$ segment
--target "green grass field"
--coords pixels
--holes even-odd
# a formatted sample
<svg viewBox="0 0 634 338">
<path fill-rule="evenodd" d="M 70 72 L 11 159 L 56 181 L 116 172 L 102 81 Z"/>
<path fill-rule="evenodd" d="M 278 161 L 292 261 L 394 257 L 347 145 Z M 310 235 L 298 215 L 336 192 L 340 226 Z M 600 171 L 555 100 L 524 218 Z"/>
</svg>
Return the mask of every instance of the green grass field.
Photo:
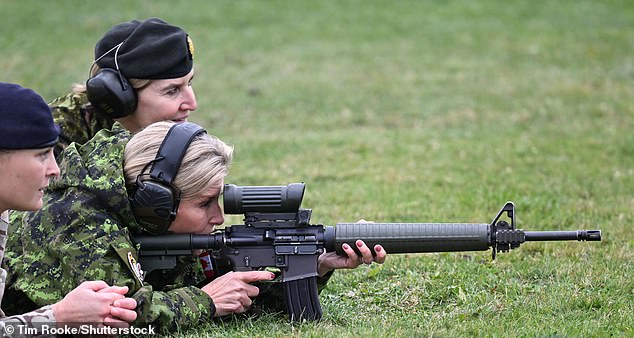
<svg viewBox="0 0 634 338">
<path fill-rule="evenodd" d="M 385 222 L 488 222 L 508 199 L 515 202 L 519 227 L 528 230 L 602 229 L 603 242 L 528 243 L 491 261 L 490 252 L 392 255 L 384 265 L 337 272 L 321 295 L 324 317 L 320 323 L 290 324 L 283 315 L 272 314 L 257 318 L 229 318 L 178 334 L 182 336 L 339 337 L 387 336 L 490 337 L 634 337 L 634 237 L 631 230 L 634 217 L 634 3 L 628 1 L 203 1 L 70 1 L 0 0 L 0 81 L 22 83 L 51 99 L 66 92 L 72 83 L 86 81 L 95 41 L 114 23 L 157 15 L 188 30 L 195 42 L 196 86 L 199 107 L 191 118 L 236 147 L 236 158 L 228 182 L 244 185 L 276 185 L 302 181 L 308 186 L 302 206 L 313 209 L 312 222 L 330 225 L 364 219 Z M 226 223 L 241 222 L 240 217 L 230 216 Z"/>
</svg>

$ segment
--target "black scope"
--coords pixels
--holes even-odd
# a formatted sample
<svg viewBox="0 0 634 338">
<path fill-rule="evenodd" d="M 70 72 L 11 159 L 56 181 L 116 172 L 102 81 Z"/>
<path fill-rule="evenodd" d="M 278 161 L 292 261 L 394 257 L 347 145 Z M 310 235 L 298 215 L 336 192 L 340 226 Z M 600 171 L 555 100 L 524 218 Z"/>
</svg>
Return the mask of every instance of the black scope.
<svg viewBox="0 0 634 338">
<path fill-rule="evenodd" d="M 249 212 L 280 213 L 293 212 L 297 212 L 301 204 L 305 188 L 305 183 L 291 183 L 286 186 L 239 186 L 232 184 L 226 184 L 224 188 L 224 212 L 227 214 L 243 214 Z"/>
</svg>

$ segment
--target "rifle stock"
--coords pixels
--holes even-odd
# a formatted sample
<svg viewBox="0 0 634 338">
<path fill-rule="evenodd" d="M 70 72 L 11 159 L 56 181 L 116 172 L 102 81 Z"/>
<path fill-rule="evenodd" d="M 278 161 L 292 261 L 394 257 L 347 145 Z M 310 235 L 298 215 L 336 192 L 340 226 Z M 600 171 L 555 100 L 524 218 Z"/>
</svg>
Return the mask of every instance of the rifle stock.
<svg viewBox="0 0 634 338">
<path fill-rule="evenodd" d="M 215 255 L 229 260 L 234 271 L 258 270 L 268 267 L 280 268 L 287 311 L 292 321 L 317 320 L 322 316 L 317 287 L 317 257 L 325 251 L 335 251 L 340 255 L 345 255 L 341 247 L 343 243 L 353 243 L 360 238 L 373 250 L 374 244 L 381 244 L 389 254 L 410 253 L 471 251 L 481 251 L 492 249 L 492 258 L 495 259 L 496 253 L 508 251 L 527 241 L 559 241 L 564 240 L 601 241 L 601 230 L 551 231 L 525 231 L 515 228 L 514 204 L 508 201 L 490 223 L 339 223 L 335 226 L 310 225 L 311 209 L 299 209 L 303 197 L 304 183 L 293 183 L 286 186 L 255 186 L 241 187 L 229 184 L 225 185 L 224 202 L 226 214 L 245 214 L 244 224 L 232 225 L 208 235 L 184 234 L 170 234 L 158 236 L 146 235 L 133 236 L 139 247 L 139 260 L 146 273 L 156 270 L 175 268 L 177 256 L 190 255 L 194 249 L 212 250 Z M 511 222 L 499 219 L 505 215 Z"/>
</svg>

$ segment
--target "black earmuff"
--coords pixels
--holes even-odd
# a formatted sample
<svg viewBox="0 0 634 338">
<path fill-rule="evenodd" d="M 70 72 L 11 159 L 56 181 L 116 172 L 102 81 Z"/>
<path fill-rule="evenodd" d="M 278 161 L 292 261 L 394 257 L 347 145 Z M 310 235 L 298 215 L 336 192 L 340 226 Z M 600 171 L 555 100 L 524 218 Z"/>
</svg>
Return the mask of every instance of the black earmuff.
<svg viewBox="0 0 634 338">
<path fill-rule="evenodd" d="M 137 104 L 137 94 L 128 81 L 118 70 L 110 68 L 103 68 L 92 77 L 87 80 L 86 85 L 87 96 L 93 107 L 100 113 L 114 119 L 124 117 L 130 115 L 136 110 Z"/>
<path fill-rule="evenodd" d="M 173 180 L 177 173 L 183 158 L 192 140 L 198 135 L 207 132 L 201 127 L 191 122 L 182 122 L 171 127 L 163 141 L 154 160 L 147 165 L 152 165 L 149 174 L 144 173 L 145 167 L 137 178 L 135 187 L 130 196 L 130 202 L 136 219 L 142 229 L 149 233 L 157 235 L 166 233 L 171 223 L 175 219 L 180 200 L 180 190 L 172 185 Z"/>
</svg>

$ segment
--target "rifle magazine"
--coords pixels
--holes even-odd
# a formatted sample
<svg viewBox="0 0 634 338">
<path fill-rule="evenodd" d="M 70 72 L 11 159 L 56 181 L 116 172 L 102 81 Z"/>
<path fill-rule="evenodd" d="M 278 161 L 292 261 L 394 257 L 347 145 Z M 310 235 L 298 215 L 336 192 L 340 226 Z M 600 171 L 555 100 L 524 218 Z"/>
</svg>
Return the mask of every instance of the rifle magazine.
<svg viewBox="0 0 634 338">
<path fill-rule="evenodd" d="M 305 320 L 313 321 L 321 319 L 322 315 L 322 310 L 319 302 L 316 278 L 315 276 L 306 278 L 284 282 L 284 293 L 287 310 L 291 321 L 298 322 Z"/>
</svg>

